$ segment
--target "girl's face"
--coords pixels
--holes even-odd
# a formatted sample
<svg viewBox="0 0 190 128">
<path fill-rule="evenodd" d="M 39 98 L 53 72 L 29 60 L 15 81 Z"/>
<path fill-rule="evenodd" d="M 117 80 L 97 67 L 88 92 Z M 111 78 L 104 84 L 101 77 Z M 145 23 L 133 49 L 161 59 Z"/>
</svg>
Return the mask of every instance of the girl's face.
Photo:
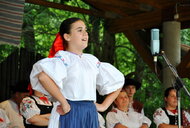
<svg viewBox="0 0 190 128">
<path fill-rule="evenodd" d="M 86 30 L 86 26 L 83 21 L 79 20 L 80 21 L 77 21 L 72 24 L 71 25 L 70 33 L 68 34 L 64 34 L 64 37 L 68 43 L 68 49 L 71 49 L 77 51 L 81 51 L 85 49 L 87 47 L 88 43 L 88 34 Z"/>
</svg>

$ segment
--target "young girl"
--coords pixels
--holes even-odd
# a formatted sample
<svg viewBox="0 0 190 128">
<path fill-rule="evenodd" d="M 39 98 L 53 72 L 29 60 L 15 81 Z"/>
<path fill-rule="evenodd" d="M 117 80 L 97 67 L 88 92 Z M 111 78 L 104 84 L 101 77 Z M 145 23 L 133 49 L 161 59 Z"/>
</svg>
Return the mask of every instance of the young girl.
<svg viewBox="0 0 190 128">
<path fill-rule="evenodd" d="M 49 56 L 54 58 L 46 58 L 41 60 L 34 64 L 30 77 L 31 82 L 33 89 L 40 91 L 45 94 L 50 95 L 57 100 L 51 113 L 49 128 L 99 128 L 97 111 L 102 112 L 106 110 L 118 95 L 124 83 L 124 77 L 122 73 L 113 66 L 107 63 L 98 62 L 100 61 L 96 57 L 90 54 L 83 53 L 83 50 L 87 47 L 88 43 L 88 34 L 86 30 L 86 25 L 81 19 L 77 18 L 69 18 L 62 22 L 59 33 L 57 35 Z M 101 95 L 108 95 L 105 99 L 102 104 L 95 103 L 96 101 L 96 88 Z"/>
</svg>

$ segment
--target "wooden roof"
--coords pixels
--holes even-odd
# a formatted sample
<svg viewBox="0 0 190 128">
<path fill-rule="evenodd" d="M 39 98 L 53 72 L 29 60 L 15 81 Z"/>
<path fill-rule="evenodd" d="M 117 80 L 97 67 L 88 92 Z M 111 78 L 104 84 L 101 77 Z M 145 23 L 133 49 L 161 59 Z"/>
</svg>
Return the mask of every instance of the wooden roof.
<svg viewBox="0 0 190 128">
<path fill-rule="evenodd" d="M 133 44 L 137 51 L 143 59 L 145 63 L 147 63 L 154 72 L 154 65 L 152 60 L 152 56 L 149 48 L 150 42 L 148 37 L 151 28 L 162 28 L 162 23 L 165 21 L 173 21 L 175 20 L 181 22 L 181 29 L 190 28 L 190 0 L 83 0 L 84 2 L 92 7 L 92 9 L 84 9 L 76 7 L 72 7 L 70 6 L 57 3 L 50 2 L 43 0 L 25 0 L 26 2 L 54 8 L 61 9 L 69 11 L 92 15 L 108 19 L 108 28 L 111 33 L 124 33 L 130 42 Z M 190 47 L 186 46 L 186 53 L 181 62 L 178 66 L 177 69 L 180 77 L 185 78 L 183 77 L 190 78 L 190 53 L 189 48 Z M 158 66 L 158 71 L 160 70 Z M 178 14 L 178 17 L 175 15 Z"/>
</svg>

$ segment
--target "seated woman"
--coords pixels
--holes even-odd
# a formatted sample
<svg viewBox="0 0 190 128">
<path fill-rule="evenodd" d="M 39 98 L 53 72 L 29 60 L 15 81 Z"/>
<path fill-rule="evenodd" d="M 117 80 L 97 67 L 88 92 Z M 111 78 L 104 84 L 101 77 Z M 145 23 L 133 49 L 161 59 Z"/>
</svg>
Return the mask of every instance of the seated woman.
<svg viewBox="0 0 190 128">
<path fill-rule="evenodd" d="M 108 113 L 106 117 L 107 128 L 146 128 L 150 127 L 151 123 L 151 122 L 147 117 L 140 113 L 133 111 L 129 111 L 129 107 L 128 109 L 129 103 L 129 99 L 126 92 L 125 91 L 121 91 L 118 96 L 114 102 L 115 107 L 114 110 L 113 110 L 109 112 Z"/>
<path fill-rule="evenodd" d="M 23 99 L 20 105 L 20 112 L 23 116 L 24 118 L 24 123 L 26 128 L 47 128 L 51 111 L 53 107 L 53 105 L 44 94 L 38 91 L 34 90 L 33 89 L 32 95 Z"/>
<path fill-rule="evenodd" d="M 156 110 L 153 116 L 154 120 L 154 122 L 157 126 L 157 128 L 178 128 L 178 119 L 177 102 L 177 96 L 175 88 L 171 87 L 167 88 L 165 91 L 164 97 L 165 95 L 164 101 L 165 99 L 165 107 L 159 108 Z M 182 127 L 180 128 L 190 128 L 190 116 L 185 110 L 181 111 L 181 115 L 182 117 L 181 121 Z"/>
</svg>

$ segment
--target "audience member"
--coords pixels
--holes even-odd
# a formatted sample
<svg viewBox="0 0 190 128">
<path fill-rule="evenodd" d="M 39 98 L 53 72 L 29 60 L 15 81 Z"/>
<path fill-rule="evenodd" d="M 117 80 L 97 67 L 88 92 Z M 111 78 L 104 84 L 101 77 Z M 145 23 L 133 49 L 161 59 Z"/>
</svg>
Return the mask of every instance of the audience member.
<svg viewBox="0 0 190 128">
<path fill-rule="evenodd" d="M 23 119 L 24 118 L 20 115 L 19 111 L 19 107 L 21 102 L 23 98 L 29 95 L 29 91 L 27 89 L 28 83 L 30 82 L 26 81 L 21 81 L 17 83 L 15 87 L 14 85 L 12 88 L 12 94 L 11 98 L 7 100 L 0 103 L 0 108 L 4 109 L 4 110 L 10 121 L 10 127 L 13 128 L 24 128 Z"/>
<path fill-rule="evenodd" d="M 143 105 L 142 103 L 137 100 L 134 99 L 134 96 L 137 90 L 141 87 L 141 83 L 140 83 L 137 81 L 133 79 L 130 79 L 125 77 L 125 82 L 124 87 L 123 87 L 125 91 L 126 91 L 129 98 L 129 109 L 130 111 L 134 111 L 144 114 Z"/>
<path fill-rule="evenodd" d="M 10 124 L 10 121 L 7 116 L 4 110 L 0 108 L 0 128 L 8 128 Z"/>
<path fill-rule="evenodd" d="M 115 107 L 113 111 L 108 112 L 107 116 L 106 117 L 106 122 L 107 128 L 146 128 L 150 127 L 151 123 L 150 119 L 149 119 L 143 114 L 133 111 L 129 111 L 129 97 L 128 97 L 126 92 L 124 90 L 120 92 L 120 93 L 114 102 L 114 107 Z"/>
<path fill-rule="evenodd" d="M 20 106 L 20 111 L 24 118 L 24 124 L 26 128 L 47 128 L 51 111 L 53 107 L 53 103 L 50 102 L 46 96 L 42 93 L 38 91 L 34 90 L 31 89 L 31 85 L 29 85 L 30 90 L 30 96 L 24 98 L 21 103 Z"/>
<path fill-rule="evenodd" d="M 157 128 L 178 128 L 178 114 L 177 107 L 178 103 L 177 100 L 177 96 L 175 88 L 171 87 L 170 87 L 165 90 L 164 98 L 165 102 L 165 107 L 161 107 L 156 110 L 153 116 L 154 120 L 154 122 L 157 126 Z M 190 114 L 183 110 L 181 112 L 182 122 L 181 120 L 182 128 L 190 128 Z"/>
</svg>

